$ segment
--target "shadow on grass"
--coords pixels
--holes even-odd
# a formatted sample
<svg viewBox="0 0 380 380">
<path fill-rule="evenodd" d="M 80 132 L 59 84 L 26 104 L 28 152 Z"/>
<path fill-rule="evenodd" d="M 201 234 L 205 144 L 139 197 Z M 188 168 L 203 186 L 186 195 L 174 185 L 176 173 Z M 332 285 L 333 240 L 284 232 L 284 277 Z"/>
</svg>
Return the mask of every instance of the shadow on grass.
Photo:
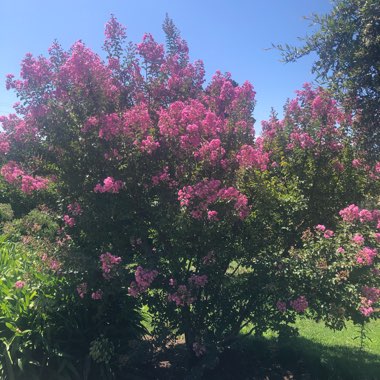
<svg viewBox="0 0 380 380">
<path fill-rule="evenodd" d="M 221 355 L 218 367 L 205 373 L 204 379 L 216 379 L 220 380 L 227 379 L 268 379 L 272 380 L 287 379 L 306 380 L 311 379 L 330 380 L 380 380 L 380 356 L 356 349 L 343 346 L 329 346 L 320 344 L 302 337 L 292 338 L 285 343 L 277 343 L 275 339 L 254 338 L 250 337 L 230 348 Z"/>
</svg>

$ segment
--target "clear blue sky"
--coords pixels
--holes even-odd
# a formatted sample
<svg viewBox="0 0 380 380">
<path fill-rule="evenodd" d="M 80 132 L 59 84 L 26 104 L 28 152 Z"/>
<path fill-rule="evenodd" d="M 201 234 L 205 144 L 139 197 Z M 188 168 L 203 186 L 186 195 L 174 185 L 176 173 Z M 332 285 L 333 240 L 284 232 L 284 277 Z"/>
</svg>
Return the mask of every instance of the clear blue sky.
<svg viewBox="0 0 380 380">
<path fill-rule="evenodd" d="M 325 13 L 331 9 L 330 0 L 138 0 L 0 0 L 0 49 L 1 53 L 0 68 L 0 115 L 13 111 L 11 107 L 16 100 L 14 94 L 5 90 L 5 74 L 12 73 L 18 75 L 20 62 L 27 51 L 37 55 L 45 55 L 53 40 L 57 39 L 66 49 L 79 39 L 102 55 L 101 47 L 104 39 L 104 26 L 112 12 L 126 26 L 129 39 L 135 42 L 140 42 L 143 34 L 150 31 L 158 41 L 165 42 L 161 25 L 167 11 L 182 33 L 182 36 L 188 41 L 192 60 L 200 58 L 204 61 L 208 80 L 216 70 L 231 72 L 234 79 L 239 82 L 249 80 L 255 87 L 257 94 L 257 105 L 254 115 L 257 120 L 256 129 L 262 119 L 267 119 L 272 106 L 281 113 L 286 98 L 294 96 L 294 91 L 307 81 L 312 81 L 311 66 L 314 57 L 307 57 L 294 64 L 284 64 L 280 62 L 280 53 L 275 50 L 266 50 L 273 43 L 297 43 L 297 38 L 311 32 L 308 21 L 302 18 L 314 12 Z"/>
</svg>

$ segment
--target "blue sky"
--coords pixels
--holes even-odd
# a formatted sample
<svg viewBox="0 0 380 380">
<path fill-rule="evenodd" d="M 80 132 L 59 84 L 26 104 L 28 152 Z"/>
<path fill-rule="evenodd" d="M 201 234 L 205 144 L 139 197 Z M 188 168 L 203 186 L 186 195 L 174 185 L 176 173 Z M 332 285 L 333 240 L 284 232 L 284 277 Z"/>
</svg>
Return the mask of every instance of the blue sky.
<svg viewBox="0 0 380 380">
<path fill-rule="evenodd" d="M 296 63 L 286 64 L 280 62 L 280 53 L 275 50 L 266 50 L 274 43 L 297 43 L 297 37 L 304 36 L 312 31 L 307 21 L 302 18 L 314 12 L 327 13 L 331 8 L 330 0 L 156 0 L 64 0 L 0 0 L 0 49 L 2 58 L 0 62 L 0 114 L 10 113 L 16 98 L 13 93 L 5 90 L 5 74 L 12 73 L 18 75 L 20 62 L 27 51 L 37 55 L 45 55 L 53 40 L 57 39 L 65 48 L 69 48 L 79 38 L 101 55 L 104 26 L 112 12 L 126 26 L 129 39 L 139 43 L 144 33 L 150 31 L 159 42 L 165 42 L 161 25 L 167 11 L 174 20 L 189 45 L 192 60 L 203 59 L 208 80 L 216 70 L 229 71 L 238 83 L 248 80 L 253 84 L 257 93 L 257 105 L 254 115 L 258 122 L 256 128 L 261 120 L 268 118 L 272 106 L 281 114 L 282 108 L 287 98 L 294 96 L 294 91 L 307 81 L 312 81 L 311 67 L 314 57 L 306 57 Z"/>
</svg>

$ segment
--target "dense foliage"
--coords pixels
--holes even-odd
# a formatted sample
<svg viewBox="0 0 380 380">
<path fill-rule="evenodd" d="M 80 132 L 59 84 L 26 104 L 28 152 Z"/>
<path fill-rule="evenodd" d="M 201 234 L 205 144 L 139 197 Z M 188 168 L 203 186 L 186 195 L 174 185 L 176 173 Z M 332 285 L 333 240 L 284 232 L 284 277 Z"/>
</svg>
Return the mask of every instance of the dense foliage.
<svg viewBox="0 0 380 380">
<path fill-rule="evenodd" d="M 245 325 L 258 335 L 269 329 L 285 334 L 289 323 L 301 313 L 323 321 L 335 328 L 341 328 L 347 318 L 359 322 L 376 316 L 379 286 L 378 234 L 380 214 L 378 210 L 356 209 L 355 217 L 344 221 L 360 224 L 348 225 L 339 222 L 338 211 L 353 203 L 374 207 L 379 184 L 380 163 L 367 164 L 365 151 L 359 149 L 352 134 L 354 119 L 326 90 L 307 85 L 286 105 L 284 120 L 278 120 L 275 115 L 263 124 L 263 135 L 255 138 L 253 115 L 255 93 L 250 83 L 237 84 L 229 74 L 216 73 L 206 87 L 202 61 L 190 63 L 187 45 L 170 19 L 165 19 L 166 49 L 148 34 L 136 45 L 126 42 L 126 30 L 113 16 L 106 26 L 106 62 L 79 41 L 66 53 L 56 42 L 49 50 L 49 58 L 27 55 L 22 63 L 21 80 L 8 75 L 7 85 L 17 92 L 21 102 L 15 106 L 17 114 L 2 117 L 1 150 L 4 162 L 1 169 L 9 202 L 25 193 L 32 204 L 44 203 L 39 213 L 50 215 L 52 222 L 31 223 L 39 211 L 32 211 L 22 219 L 5 223 L 2 230 L 25 244 L 32 244 L 34 251 L 56 274 L 58 283 L 52 288 L 68 297 L 59 301 L 68 313 L 73 309 L 85 317 L 98 316 L 95 322 L 83 322 L 90 333 L 80 339 L 83 349 L 76 357 L 76 368 L 88 360 L 101 368 L 102 378 L 116 376 L 130 361 L 132 340 L 140 335 L 134 307 L 149 311 L 153 346 L 163 349 L 171 339 L 184 335 L 193 376 L 198 376 L 204 366 L 216 364 L 219 353 L 237 337 Z M 362 236 L 363 244 L 351 243 L 353 233 Z M 46 225 L 47 237 L 39 239 L 40 225 Z M 28 286 L 28 277 L 20 274 L 17 280 Z M 60 282 L 62 278 L 67 284 L 67 290 Z"/>
</svg>

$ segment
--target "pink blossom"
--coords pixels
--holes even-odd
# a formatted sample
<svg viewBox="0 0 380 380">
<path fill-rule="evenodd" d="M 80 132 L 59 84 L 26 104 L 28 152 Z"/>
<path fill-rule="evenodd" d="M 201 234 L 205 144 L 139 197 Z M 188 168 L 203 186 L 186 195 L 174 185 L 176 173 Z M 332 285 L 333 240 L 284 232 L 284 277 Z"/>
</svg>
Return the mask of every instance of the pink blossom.
<svg viewBox="0 0 380 380">
<path fill-rule="evenodd" d="M 368 317 L 374 312 L 373 306 L 372 308 L 371 306 L 367 307 L 361 306 L 359 309 L 359 310 L 363 316 Z"/>
<path fill-rule="evenodd" d="M 278 300 L 276 304 L 277 309 L 281 312 L 285 312 L 287 309 L 287 307 L 286 302 L 279 300 Z"/>
<path fill-rule="evenodd" d="M 364 209 L 362 209 L 359 213 L 360 222 L 364 223 L 365 222 L 369 222 L 373 220 L 373 216 L 371 211 Z"/>
<path fill-rule="evenodd" d="M 121 263 L 121 257 L 119 257 L 115 256 L 108 252 L 107 252 L 100 255 L 100 261 L 102 266 L 103 276 L 104 278 L 108 280 L 112 277 L 111 273 L 114 268 Z"/>
<path fill-rule="evenodd" d="M 34 191 L 45 189 L 48 185 L 48 180 L 38 176 L 33 177 L 25 173 L 14 161 L 10 161 L 1 168 L 1 174 L 8 183 L 12 184 L 19 185 L 22 191 L 26 193 L 30 193 Z"/>
<path fill-rule="evenodd" d="M 378 288 L 373 287 L 363 286 L 362 291 L 363 296 L 367 299 L 374 303 L 378 302 L 378 301 L 380 298 L 380 289 Z"/>
<path fill-rule="evenodd" d="M 352 160 L 352 166 L 355 168 L 359 168 L 361 165 L 361 161 L 359 159 L 356 159 Z"/>
<path fill-rule="evenodd" d="M 324 236 L 327 240 L 328 239 L 334 236 L 334 232 L 331 230 L 326 230 L 324 234 Z"/>
<path fill-rule="evenodd" d="M 68 205 L 67 208 L 67 209 L 72 215 L 77 216 L 81 215 L 83 211 L 82 210 L 80 204 L 78 202 L 74 202 L 74 203 Z"/>
<path fill-rule="evenodd" d="M 219 212 L 211 210 L 207 212 L 207 216 L 210 221 L 217 221 L 219 220 L 217 216 Z"/>
<path fill-rule="evenodd" d="M 64 221 L 67 226 L 72 227 L 75 225 L 75 219 L 71 217 L 68 215 L 64 215 L 63 218 Z"/>
<path fill-rule="evenodd" d="M 213 139 L 209 142 L 206 142 L 202 145 L 198 151 L 194 152 L 194 156 L 199 159 L 202 160 L 208 161 L 212 166 L 216 166 L 218 162 L 220 162 L 223 157 L 225 154 L 225 149 L 221 146 L 221 142 L 220 139 Z"/>
<path fill-rule="evenodd" d="M 59 261 L 52 259 L 49 264 L 50 269 L 55 272 L 57 272 L 61 267 L 61 263 Z"/>
<path fill-rule="evenodd" d="M 154 140 L 153 136 L 148 135 L 145 139 L 141 141 L 141 145 L 140 147 L 141 151 L 151 154 L 157 149 L 160 147 L 160 143 Z"/>
<path fill-rule="evenodd" d="M 207 283 L 208 279 L 207 275 L 198 275 L 192 274 L 188 280 L 190 286 L 191 285 L 197 287 L 204 287 Z"/>
<path fill-rule="evenodd" d="M 101 300 L 103 295 L 103 294 L 102 290 L 98 290 L 96 291 L 91 294 L 91 298 L 94 300 Z"/>
<path fill-rule="evenodd" d="M 9 152 L 10 150 L 10 143 L 8 139 L 8 137 L 6 133 L 0 132 L 0 154 L 5 154 Z"/>
<path fill-rule="evenodd" d="M 360 246 L 364 244 L 364 238 L 361 234 L 357 233 L 353 236 L 352 241 L 352 242 Z"/>
<path fill-rule="evenodd" d="M 237 152 L 236 158 L 240 166 L 246 168 L 253 167 L 263 171 L 267 170 L 267 168 L 269 161 L 269 153 L 263 151 L 261 147 L 259 148 L 255 148 L 249 145 L 243 145 L 238 153 Z"/>
<path fill-rule="evenodd" d="M 132 281 L 128 290 L 128 292 L 131 296 L 136 297 L 147 290 L 151 285 L 154 280 L 157 276 L 158 275 L 158 271 L 154 270 L 145 269 L 140 266 L 138 266 L 135 272 L 135 281 Z"/>
<path fill-rule="evenodd" d="M 84 297 L 87 293 L 87 283 L 82 283 L 77 286 L 77 290 L 79 297 L 83 299 Z"/>
<path fill-rule="evenodd" d="M 360 212 L 359 207 L 353 204 L 351 204 L 346 208 L 340 211 L 339 214 L 342 218 L 344 221 L 349 222 L 354 222 L 354 221 L 359 219 L 359 214 Z"/>
<path fill-rule="evenodd" d="M 374 236 L 377 243 L 380 243 L 380 233 L 374 233 Z"/>
<path fill-rule="evenodd" d="M 323 225 L 320 224 L 316 226 L 315 229 L 320 232 L 324 232 L 326 229 L 327 228 Z"/>
<path fill-rule="evenodd" d="M 152 64 L 160 65 L 163 61 L 164 55 L 164 48 L 162 44 L 157 44 L 151 34 L 145 34 L 143 37 L 143 42 L 137 45 L 137 49 L 140 55 L 148 62 Z"/>
<path fill-rule="evenodd" d="M 172 294 L 169 294 L 168 299 L 170 301 L 175 302 L 177 306 L 183 306 L 192 304 L 195 300 L 196 299 L 193 295 L 192 297 L 191 291 L 185 286 L 187 285 L 179 285 L 176 292 Z"/>
<path fill-rule="evenodd" d="M 297 312 L 301 313 L 305 311 L 307 309 L 308 305 L 308 304 L 307 300 L 305 296 L 299 296 L 297 299 L 290 301 L 290 304 L 293 309 Z"/>
<path fill-rule="evenodd" d="M 21 280 L 17 280 L 19 281 L 15 282 L 14 286 L 18 289 L 19 289 L 23 288 L 26 284 L 26 282 Z"/>
<path fill-rule="evenodd" d="M 95 192 L 103 193 L 107 192 L 114 193 L 118 193 L 121 189 L 124 186 L 122 181 L 118 180 L 115 181 L 113 177 L 108 177 L 103 180 L 104 185 L 98 184 L 95 186 L 94 191 Z"/>
<path fill-rule="evenodd" d="M 297 131 L 290 133 L 290 140 L 292 145 L 295 146 L 295 145 L 299 145 L 301 149 L 305 149 L 313 147 L 315 145 L 315 141 L 314 140 L 308 133 L 304 132 L 295 132 Z"/>
<path fill-rule="evenodd" d="M 344 170 L 344 166 L 341 162 L 337 161 L 334 161 L 332 164 L 334 168 L 335 169 L 339 172 L 343 172 Z"/>
<path fill-rule="evenodd" d="M 345 249 L 343 247 L 339 247 L 337 250 L 337 253 L 341 254 L 345 253 Z"/>
<path fill-rule="evenodd" d="M 113 15 L 112 14 L 110 20 L 106 23 L 105 28 L 105 35 L 107 40 L 115 40 L 122 39 L 126 37 L 126 28 L 118 22 L 115 16 Z"/>
<path fill-rule="evenodd" d="M 356 261 L 358 264 L 365 265 L 372 265 L 373 263 L 373 261 L 377 254 L 377 250 L 374 248 L 364 247 L 363 249 L 359 251 L 356 257 Z"/>
</svg>

